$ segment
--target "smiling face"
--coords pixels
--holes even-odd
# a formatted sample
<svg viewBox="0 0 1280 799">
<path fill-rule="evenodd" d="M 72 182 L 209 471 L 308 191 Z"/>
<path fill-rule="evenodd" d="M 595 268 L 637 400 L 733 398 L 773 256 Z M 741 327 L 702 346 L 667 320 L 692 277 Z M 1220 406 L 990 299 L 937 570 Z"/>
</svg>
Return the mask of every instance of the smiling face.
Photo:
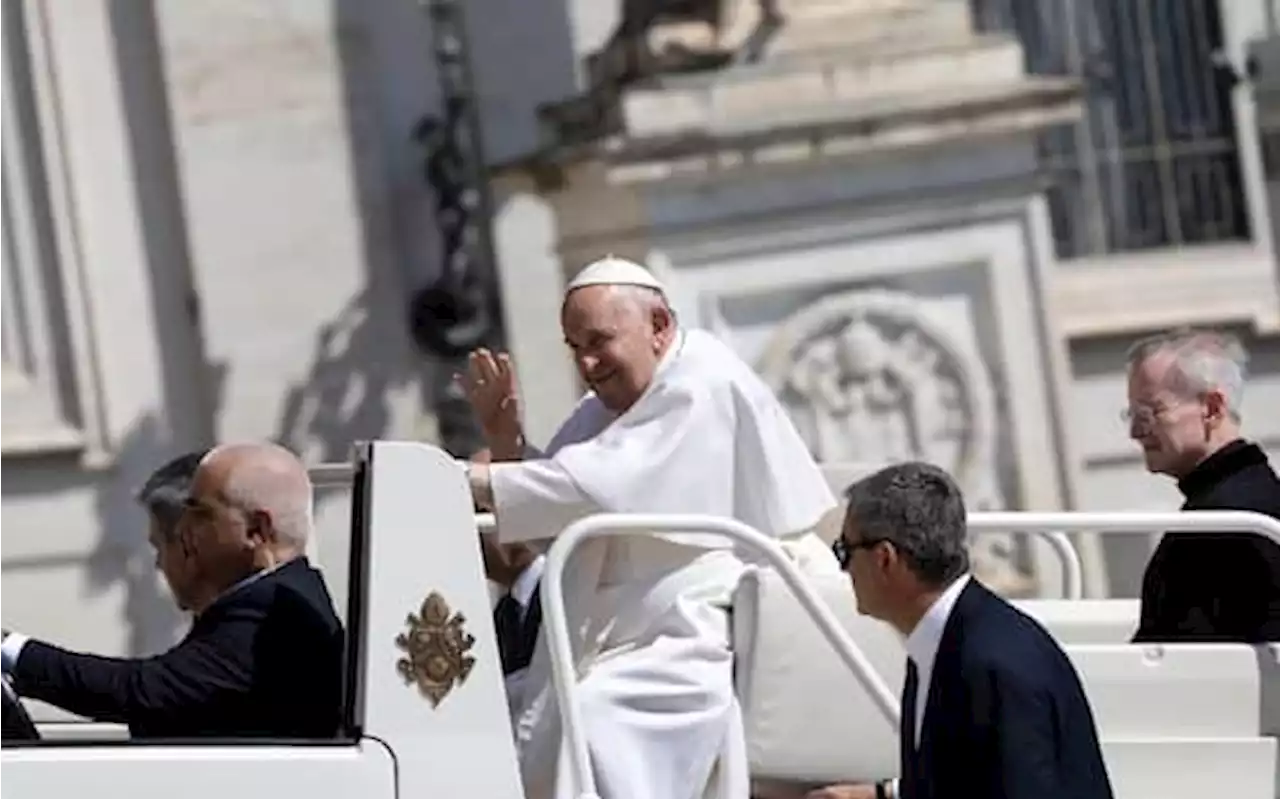
<svg viewBox="0 0 1280 799">
<path fill-rule="evenodd" d="M 581 379 L 611 411 L 622 413 L 637 401 L 649 385 L 674 334 L 674 318 L 655 292 L 651 299 L 637 291 L 613 285 L 590 285 L 573 290 L 564 301 L 561 320 L 566 344 L 570 347 Z"/>
</svg>

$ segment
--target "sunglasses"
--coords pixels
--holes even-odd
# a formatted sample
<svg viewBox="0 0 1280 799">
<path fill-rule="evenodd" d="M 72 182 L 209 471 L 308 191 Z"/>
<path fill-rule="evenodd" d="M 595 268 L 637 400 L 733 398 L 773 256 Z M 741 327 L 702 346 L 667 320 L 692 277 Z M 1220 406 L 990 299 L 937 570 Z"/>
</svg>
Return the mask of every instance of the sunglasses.
<svg viewBox="0 0 1280 799">
<path fill-rule="evenodd" d="M 842 569 L 847 569 L 854 552 L 859 549 L 870 549 L 889 539 L 883 538 L 861 540 L 851 543 L 842 535 L 832 544 L 832 550 Z"/>
</svg>

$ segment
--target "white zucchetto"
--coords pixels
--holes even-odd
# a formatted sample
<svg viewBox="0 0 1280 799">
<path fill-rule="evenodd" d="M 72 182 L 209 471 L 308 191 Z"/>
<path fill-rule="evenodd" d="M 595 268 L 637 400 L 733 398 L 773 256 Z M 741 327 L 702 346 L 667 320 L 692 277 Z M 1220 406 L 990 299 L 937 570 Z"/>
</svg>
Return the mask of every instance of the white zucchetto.
<svg viewBox="0 0 1280 799">
<path fill-rule="evenodd" d="M 647 287 L 665 294 L 666 288 L 650 271 L 643 266 L 632 261 L 609 255 L 586 266 L 578 272 L 565 288 L 565 296 L 579 288 L 594 285 L 629 285 Z"/>
</svg>

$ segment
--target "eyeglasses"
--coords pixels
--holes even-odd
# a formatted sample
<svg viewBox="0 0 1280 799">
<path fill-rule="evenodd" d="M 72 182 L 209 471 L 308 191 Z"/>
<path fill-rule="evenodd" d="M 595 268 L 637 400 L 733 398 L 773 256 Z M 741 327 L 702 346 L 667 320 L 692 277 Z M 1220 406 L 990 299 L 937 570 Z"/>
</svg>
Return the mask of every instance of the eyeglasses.
<svg viewBox="0 0 1280 799">
<path fill-rule="evenodd" d="M 1121 421 L 1127 424 L 1136 422 L 1142 425 L 1149 425 L 1155 422 L 1158 418 L 1179 407 L 1187 404 L 1188 400 L 1179 400 L 1171 403 L 1159 402 L 1148 404 L 1135 404 L 1122 409 L 1119 414 Z"/>
<path fill-rule="evenodd" d="M 832 544 L 832 550 L 842 569 L 847 569 L 854 552 L 859 549 L 870 549 L 889 539 L 883 538 L 861 540 L 851 543 L 842 535 Z"/>
</svg>

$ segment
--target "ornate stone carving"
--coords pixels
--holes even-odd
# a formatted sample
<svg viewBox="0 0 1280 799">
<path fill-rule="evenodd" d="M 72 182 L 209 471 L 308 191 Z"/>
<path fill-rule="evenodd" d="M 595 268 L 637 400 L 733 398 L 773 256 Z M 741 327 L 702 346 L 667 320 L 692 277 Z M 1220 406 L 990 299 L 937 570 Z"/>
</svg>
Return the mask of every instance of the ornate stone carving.
<svg viewBox="0 0 1280 799">
<path fill-rule="evenodd" d="M 961 346 L 954 332 L 933 319 L 920 299 L 907 293 L 864 289 L 827 297 L 799 311 L 781 325 L 762 358 L 759 370 L 787 408 L 818 460 L 828 463 L 859 463 L 881 465 L 908 460 L 924 460 L 948 468 L 965 490 L 971 509 L 991 510 L 1003 507 L 995 460 L 997 408 L 987 368 L 973 348 Z M 1019 564 L 1018 542 L 1012 535 L 985 535 L 972 543 L 975 569 L 983 579 L 1006 594 L 1024 594 L 1035 584 Z"/>
</svg>

